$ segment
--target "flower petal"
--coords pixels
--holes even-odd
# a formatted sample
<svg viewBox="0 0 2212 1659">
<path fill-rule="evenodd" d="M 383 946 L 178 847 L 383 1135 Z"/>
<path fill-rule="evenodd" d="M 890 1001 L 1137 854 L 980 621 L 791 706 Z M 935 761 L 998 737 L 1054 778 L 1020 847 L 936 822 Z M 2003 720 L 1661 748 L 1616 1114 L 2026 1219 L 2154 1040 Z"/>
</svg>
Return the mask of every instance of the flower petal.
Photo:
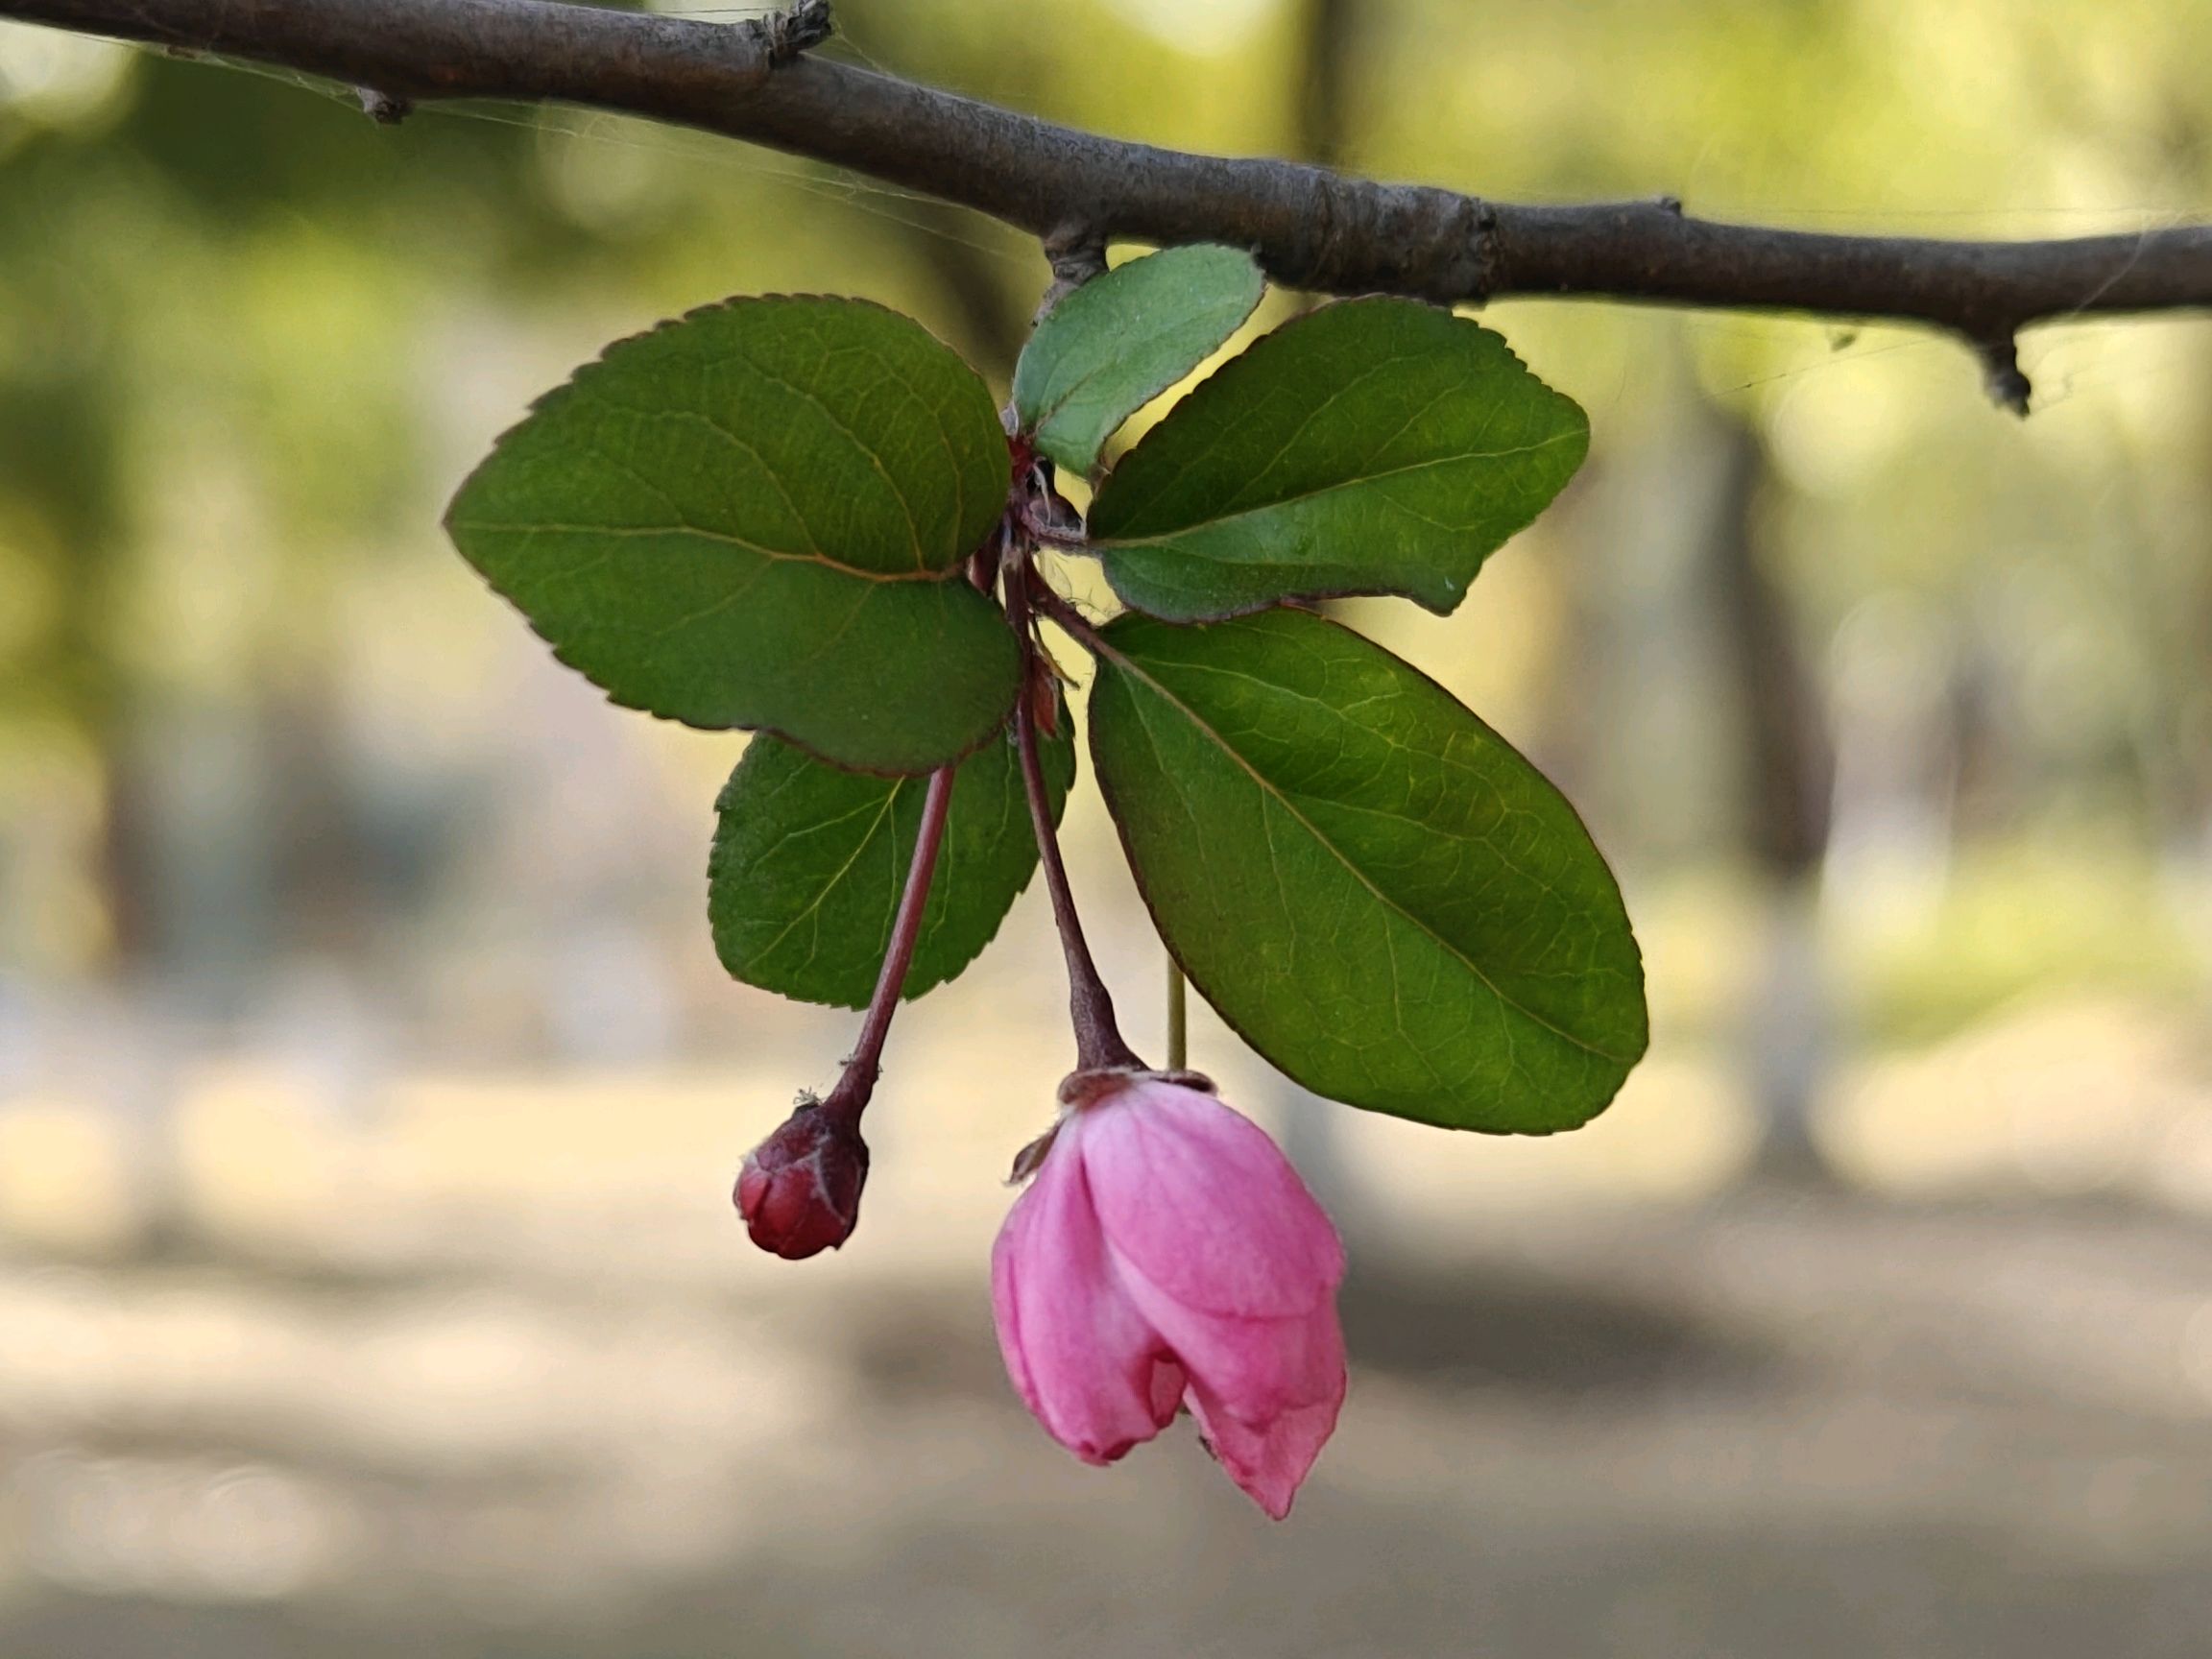
<svg viewBox="0 0 2212 1659">
<path fill-rule="evenodd" d="M 1028 1407 L 1052 1436 L 1088 1462 L 1110 1463 L 1172 1421 L 1182 1388 L 1182 1375 L 1158 1334 L 1146 1324 L 1109 1263 L 1079 1158 L 1073 1157 L 1066 1136 L 1009 1214 L 994 1248 L 992 1297 L 1001 1350 L 1011 1379 Z"/>
<path fill-rule="evenodd" d="M 1211 1450 L 1232 1479 L 1273 1519 L 1281 1520 L 1287 1516 L 1295 1496 L 1334 1428 L 1342 1396 L 1283 1413 L 1262 1425 L 1248 1424 L 1228 1411 L 1201 1385 L 1193 1385 L 1190 1397 L 1192 1411 Z"/>
<path fill-rule="evenodd" d="M 1077 1114 L 1078 1143 L 1099 1221 L 1115 1246 L 1159 1291 L 1190 1309 L 1245 1318 L 1283 1318 L 1308 1313 L 1329 1297 L 1343 1275 L 1344 1256 L 1336 1231 L 1286 1159 L 1262 1129 L 1207 1093 L 1148 1078 L 1134 1083 Z"/>
<path fill-rule="evenodd" d="M 1244 1421 L 1261 1422 L 1282 1412 L 1343 1395 L 1346 1373 L 1345 1346 L 1333 1296 L 1308 1313 L 1278 1319 L 1250 1319 L 1209 1313 L 1188 1307 L 1164 1293 L 1117 1251 L 1111 1258 L 1140 1316 L 1156 1332 L 1191 1378 Z"/>
<path fill-rule="evenodd" d="M 1189 1386 L 1188 1373 L 1180 1364 L 1171 1359 L 1164 1359 L 1156 1363 L 1151 1376 L 1151 1403 L 1156 1423 L 1162 1428 L 1172 1422 L 1181 1407 Z"/>
</svg>

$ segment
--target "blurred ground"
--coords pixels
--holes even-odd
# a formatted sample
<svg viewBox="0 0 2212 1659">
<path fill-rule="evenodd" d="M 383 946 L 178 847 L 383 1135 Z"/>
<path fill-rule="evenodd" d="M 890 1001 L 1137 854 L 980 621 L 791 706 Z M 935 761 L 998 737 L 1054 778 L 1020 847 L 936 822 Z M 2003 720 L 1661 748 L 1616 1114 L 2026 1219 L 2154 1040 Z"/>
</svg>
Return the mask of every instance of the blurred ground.
<svg viewBox="0 0 2212 1659">
<path fill-rule="evenodd" d="M 276 1070 L 211 1075 L 182 1114 L 167 1224 L 102 1232 L 89 1217 L 132 1187 L 94 1119 L 6 1114 L 13 1245 L 0 1269 L 0 1650 L 13 1659 L 114 1659 L 925 1654 L 2200 1655 L 2212 1618 L 2212 1240 L 2177 1170 L 2212 1144 L 2212 1088 L 2182 1033 L 2125 1005 L 2082 1003 L 1984 1027 L 1871 1070 L 1823 1121 L 1863 1190 L 1735 1182 L 1751 1138 L 1700 1061 L 1659 1058 L 1615 1113 L 1577 1138 L 1503 1144 L 1358 1118 L 1336 1149 L 1357 1262 L 1345 1302 L 1356 1380 L 1344 1425 L 1289 1524 L 1269 1526 L 1214 1471 L 1186 1429 L 1101 1473 L 1051 1447 L 1007 1391 L 990 1331 L 984 1262 L 1028 1094 L 928 1103 L 945 1134 L 926 1142 L 886 1113 L 862 1232 L 838 1257 L 792 1266 L 752 1252 L 721 1201 L 741 1077 L 394 1080 L 381 1106 L 349 1125 L 312 1115 Z M 909 1059 L 924 1077 L 957 1056 L 970 1017 L 918 1007 Z M 2093 1072 L 2113 1108 L 2084 1130 L 2066 1066 Z M 1895 1132 L 1909 1111 L 1952 1121 L 1945 1139 Z"/>
</svg>

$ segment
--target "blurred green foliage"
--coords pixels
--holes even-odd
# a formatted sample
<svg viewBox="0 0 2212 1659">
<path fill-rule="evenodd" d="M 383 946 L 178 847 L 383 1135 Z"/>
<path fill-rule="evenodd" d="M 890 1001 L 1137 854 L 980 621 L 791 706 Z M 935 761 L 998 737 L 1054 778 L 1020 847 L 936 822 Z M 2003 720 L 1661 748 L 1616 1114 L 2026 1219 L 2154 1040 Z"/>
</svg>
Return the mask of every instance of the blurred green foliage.
<svg viewBox="0 0 2212 1659">
<path fill-rule="evenodd" d="M 429 744 L 498 745 L 478 674 L 506 624 L 439 545 L 438 505 L 530 397 L 613 337 L 731 292 L 853 292 L 914 312 L 1003 384 L 1046 273 L 1034 250 L 1002 228 L 787 157 L 586 112 L 425 107 L 396 130 L 367 121 L 345 90 L 12 27 L 0 33 L 0 956 L 57 971 L 129 958 L 132 769 L 184 709 L 245 721 L 383 699 Z M 1906 755 L 1884 787 L 1936 816 L 1932 855 L 2025 843 L 2155 890 L 2159 862 L 2212 843 L 2212 330 L 2191 318 L 2053 327 L 2023 343 L 2039 410 L 2025 427 L 1989 410 L 1971 361 L 1950 344 L 1899 330 L 1518 301 L 1485 318 L 1593 416 L 1590 475 L 1414 654 L 1558 774 L 1611 851 L 1650 871 L 1741 862 L 1757 761 L 1711 653 L 1712 601 L 1701 555 L 1719 457 L 1740 442 L 1753 461 L 1742 516 L 1851 770 Z M 2048 234 L 2140 228 L 2212 210 L 2212 10 L 2182 0 L 1766 0 L 1516 6 L 1494 0 L 1367 0 L 1340 11 L 1343 157 L 1352 168 L 1536 201 L 1671 192 L 1707 213 L 1936 234 Z M 1154 0 L 845 0 L 835 54 L 1123 136 L 1240 154 L 1294 150 L 1321 0 L 1242 0 L 1193 9 Z"/>
</svg>

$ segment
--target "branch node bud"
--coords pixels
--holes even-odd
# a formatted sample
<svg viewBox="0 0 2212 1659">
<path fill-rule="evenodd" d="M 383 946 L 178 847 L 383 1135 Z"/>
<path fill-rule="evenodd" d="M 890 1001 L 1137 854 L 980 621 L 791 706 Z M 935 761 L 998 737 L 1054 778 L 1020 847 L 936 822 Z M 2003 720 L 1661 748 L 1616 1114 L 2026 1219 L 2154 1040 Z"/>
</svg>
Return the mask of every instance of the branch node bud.
<svg viewBox="0 0 2212 1659">
<path fill-rule="evenodd" d="M 770 14 L 759 26 L 771 68 L 786 65 L 810 49 L 827 41 L 834 32 L 830 0 L 799 0 L 786 11 Z"/>
<path fill-rule="evenodd" d="M 410 99 L 371 87 L 362 86 L 355 89 L 362 109 L 371 119 L 380 125 L 397 126 L 412 113 L 414 106 Z"/>
<path fill-rule="evenodd" d="M 1465 301 L 1478 307 L 1484 304 L 1499 288 L 1503 277 L 1503 255 L 1498 244 L 1498 210 L 1486 198 L 1470 198 L 1471 210 L 1468 221 L 1468 256 L 1473 276 Z"/>
<path fill-rule="evenodd" d="M 2029 415 L 2032 384 L 2018 364 L 2015 338 L 2008 333 L 1975 341 L 1975 349 L 1984 368 L 1985 387 L 1993 401 L 2023 419 Z"/>
<path fill-rule="evenodd" d="M 1033 319 L 1033 325 L 1043 321 L 1067 295 L 1107 270 L 1105 237 L 1085 222 L 1070 222 L 1054 228 L 1042 239 L 1043 251 L 1050 266 L 1052 276 Z"/>
</svg>

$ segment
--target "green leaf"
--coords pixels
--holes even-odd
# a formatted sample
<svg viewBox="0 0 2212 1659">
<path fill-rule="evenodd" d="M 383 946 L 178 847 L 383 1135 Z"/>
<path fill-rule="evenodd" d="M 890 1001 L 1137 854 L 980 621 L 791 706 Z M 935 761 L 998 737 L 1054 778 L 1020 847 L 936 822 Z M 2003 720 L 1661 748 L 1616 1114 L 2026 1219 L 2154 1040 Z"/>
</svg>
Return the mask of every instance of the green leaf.
<svg viewBox="0 0 2212 1659">
<path fill-rule="evenodd" d="M 1499 336 L 1472 322 L 1413 301 L 1377 297 L 1328 305 L 1283 325 L 1224 366 L 1167 413 L 1099 487 L 1088 528 L 1115 592 L 1133 609 L 1176 621 L 1246 614 L 1289 597 L 1385 593 L 1406 596 L 1441 614 L 1455 608 L 1487 555 L 1538 516 L 1585 457 L 1589 427 L 1579 407 L 1530 374 Z"/>
<path fill-rule="evenodd" d="M 1091 709 L 1094 765 L 1160 932 L 1192 982 L 1251 1046 L 1302 1085 L 1344 1102 L 1441 1125 L 1492 1132 L 1547 1133 L 1579 1125 L 1607 1104 L 1647 1043 L 1640 955 L 1613 878 L 1571 806 L 1531 765 L 1434 683 L 1363 637 L 1312 613 L 1287 610 L 1190 629 L 1125 616 L 1105 631 Z"/>
<path fill-rule="evenodd" d="M 868 778 L 825 765 L 787 744 L 764 735 L 750 744 L 717 802 L 718 825 L 709 862 L 709 919 L 718 954 L 733 977 L 792 998 L 851 1008 L 864 1007 L 874 991 L 916 843 L 927 780 Z M 938 863 L 903 995 L 910 999 L 959 974 L 987 945 L 1036 866 L 1037 854 L 1014 742 L 1009 734 L 987 744 L 959 766 Z M 1054 820 L 1059 817 L 1076 770 L 1072 728 L 1064 711 L 1058 736 L 1041 736 L 1041 757 Z"/>
<path fill-rule="evenodd" d="M 1257 307 L 1265 284 L 1250 255 L 1223 246 L 1194 246 L 1168 250 L 1121 265 L 1067 295 L 1040 325 L 1017 362 L 1012 397 L 1022 430 L 1033 434 L 1039 451 L 1073 473 L 1088 475 L 1107 439 L 1137 410 L 1180 381 L 1224 343 Z"/>
<path fill-rule="evenodd" d="M 991 532 L 1007 497 L 1008 452 L 988 388 L 960 359 L 911 320 L 868 303 L 821 297 L 730 301 L 617 344 L 539 402 L 460 489 L 446 518 L 455 545 L 573 666 L 623 704 L 701 727 L 770 729 L 842 765 L 886 773 L 922 773 L 978 746 L 1003 723 L 1018 685 L 1017 646 L 997 607 L 959 576 L 962 562 Z"/>
</svg>

